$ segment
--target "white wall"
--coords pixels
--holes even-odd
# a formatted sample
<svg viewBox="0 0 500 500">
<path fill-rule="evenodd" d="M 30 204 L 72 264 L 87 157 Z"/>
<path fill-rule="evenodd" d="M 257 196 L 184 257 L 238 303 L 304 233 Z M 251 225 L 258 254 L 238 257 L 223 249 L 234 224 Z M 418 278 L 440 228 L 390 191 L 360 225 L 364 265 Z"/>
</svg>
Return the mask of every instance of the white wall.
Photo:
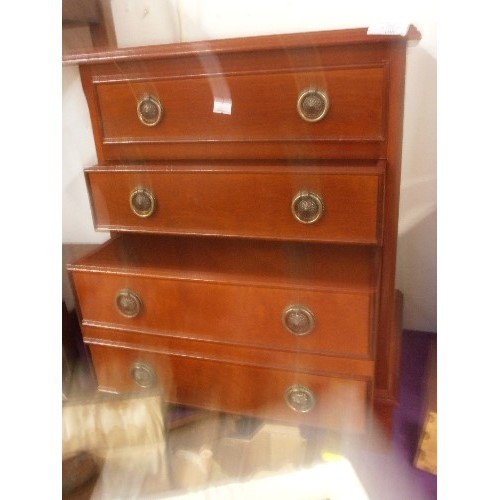
<svg viewBox="0 0 500 500">
<path fill-rule="evenodd" d="M 397 270 L 397 286 L 405 293 L 404 323 L 404 328 L 427 331 L 436 331 L 436 62 L 437 55 L 435 2 L 424 0 L 408 5 L 404 2 L 384 0 L 373 2 L 369 0 L 352 0 L 348 3 L 335 1 L 307 0 L 255 0 L 248 2 L 229 0 L 111 0 L 118 46 L 126 46 L 279 33 L 308 31 L 367 26 L 378 21 L 408 22 L 416 25 L 422 34 L 422 40 L 408 48 L 399 238 Z M 63 201 L 63 230 L 62 239 L 64 243 L 88 243 L 101 242 L 108 238 L 107 233 L 96 233 L 93 228 L 82 168 L 97 163 L 88 111 L 76 67 L 63 67 L 63 131 Z"/>
</svg>

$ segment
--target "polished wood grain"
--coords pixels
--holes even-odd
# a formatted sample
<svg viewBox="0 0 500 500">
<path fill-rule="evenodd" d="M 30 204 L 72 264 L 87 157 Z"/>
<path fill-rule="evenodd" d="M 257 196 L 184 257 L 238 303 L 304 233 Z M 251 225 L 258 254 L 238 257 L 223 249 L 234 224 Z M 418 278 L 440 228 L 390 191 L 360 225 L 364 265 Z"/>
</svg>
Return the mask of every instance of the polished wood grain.
<svg viewBox="0 0 500 500">
<path fill-rule="evenodd" d="M 286 274 L 273 286 L 251 286 L 242 280 L 239 285 L 182 279 L 165 279 L 118 273 L 88 271 L 72 273 L 78 295 L 83 324 L 103 324 L 168 335 L 274 348 L 288 349 L 299 352 L 315 352 L 367 358 L 371 354 L 375 297 L 373 291 L 361 292 L 335 289 L 324 291 L 309 290 L 306 282 L 299 289 L 289 286 Z M 300 305 L 310 310 L 314 317 L 314 330 L 305 335 L 295 335 L 283 326 L 283 312 L 291 305 Z M 116 306 L 115 301 L 118 292 L 124 289 L 130 290 L 139 297 L 142 307 L 136 317 L 125 317 Z M 310 286 L 316 284 L 311 279 Z"/>
<path fill-rule="evenodd" d="M 366 381 L 322 376 L 253 366 L 247 366 L 235 363 L 225 363 L 185 356 L 159 354 L 155 352 L 94 344 L 89 345 L 94 362 L 100 389 L 111 391 L 131 391 L 139 388 L 130 375 L 130 368 L 135 361 L 147 362 L 153 369 L 158 382 L 162 387 L 168 400 L 175 403 L 255 416 L 298 424 L 322 426 L 346 432 L 361 432 L 365 430 L 367 409 L 368 385 Z M 316 403 L 310 412 L 298 413 L 289 408 L 285 401 L 285 390 L 296 383 L 311 389 L 316 397 Z"/>
<path fill-rule="evenodd" d="M 420 40 L 421 34 L 415 26 L 411 25 L 406 36 L 382 35 L 368 35 L 366 27 L 305 33 L 271 35 L 215 40 L 209 40 L 138 47 L 116 48 L 109 50 L 103 48 L 91 50 L 79 50 L 63 55 L 63 64 L 76 64 L 85 65 L 91 63 L 101 63 L 123 61 L 130 61 L 166 58 L 177 58 L 190 55 L 200 56 L 206 54 L 213 55 L 219 55 L 223 53 L 242 52 L 269 51 L 274 50 L 278 47 L 284 50 L 300 49 L 305 47 L 320 48 L 328 46 L 360 45 L 364 46 L 368 44 L 374 45 L 392 43 L 405 43 L 411 40 Z"/>
<path fill-rule="evenodd" d="M 87 274 L 79 273 L 75 278 L 75 283 L 80 293 L 80 304 L 84 324 L 105 324 L 156 332 L 167 335 L 277 348 L 303 352 L 315 352 L 357 357 L 368 357 L 371 353 L 374 295 L 370 294 L 356 294 L 312 291 L 301 289 L 264 288 L 178 281 L 150 279 L 117 275 L 106 276 L 96 273 Z M 314 316 L 315 327 L 312 332 L 304 335 L 295 335 L 285 328 L 282 321 L 284 310 L 291 305 L 299 305 L 308 308 Z M 142 303 L 141 311 L 138 316 L 131 318 L 123 316 L 115 306 L 116 294 L 123 289 L 129 289 L 139 296 Z"/>
<path fill-rule="evenodd" d="M 376 68 L 344 69 L 298 73 L 293 72 L 281 73 L 262 72 L 256 75 L 215 75 L 210 78 L 200 78 L 196 75 L 189 78 L 158 79 L 147 82 L 135 82 L 98 84 L 96 90 L 102 121 L 103 143 L 114 145 L 117 152 L 111 159 L 120 159 L 119 144 L 124 143 L 130 151 L 135 143 L 138 158 L 148 157 L 148 143 L 164 143 L 165 147 L 161 149 L 161 158 L 168 158 L 171 144 L 187 142 L 206 143 L 207 147 L 214 141 L 241 142 L 252 141 L 265 142 L 269 140 L 290 142 L 359 140 L 370 141 L 382 141 L 384 136 L 383 106 L 385 95 L 385 68 L 381 66 Z M 332 104 L 325 117 L 317 123 L 308 123 L 302 119 L 297 111 L 297 101 L 301 92 L 310 88 L 320 88 L 327 94 Z M 137 103 L 144 94 L 153 96 L 161 102 L 165 114 L 156 126 L 144 126 L 137 116 Z M 230 115 L 214 112 L 214 105 L 223 100 L 231 103 Z"/>
<path fill-rule="evenodd" d="M 319 243 L 280 242 L 209 237 L 128 234 L 123 233 L 110 240 L 95 251 L 67 266 L 72 274 L 79 272 L 86 273 L 121 274 L 132 277 L 137 276 L 239 285 L 243 283 L 249 286 L 269 286 L 283 288 L 305 288 L 318 291 L 334 291 L 356 293 L 372 293 L 378 287 L 380 250 L 376 247 L 343 245 L 335 246 Z"/>
<path fill-rule="evenodd" d="M 399 352 L 400 297 L 395 288 L 406 47 L 408 40 L 418 40 L 421 34 L 412 26 L 407 36 L 371 36 L 363 29 L 176 44 L 166 46 L 81 53 L 65 62 L 78 62 L 90 113 L 99 165 L 85 171 L 96 229 L 112 231 L 113 240 L 70 266 L 86 343 L 91 347 L 100 388 L 111 390 L 130 390 L 130 364 L 137 358 L 154 364 L 169 399 L 193 405 L 286 420 L 280 384 L 302 379 L 313 385 L 322 399 L 315 417 L 311 412 L 303 422 L 353 432 L 365 431 L 373 415 L 383 414 L 388 422 L 395 406 Z M 317 330 L 302 338 L 287 336 L 280 319 L 284 306 L 299 301 L 315 312 Z M 304 122 L 296 111 L 296 97 L 309 86 L 328 93 L 331 106 L 323 119 L 315 123 Z M 319 193 L 326 203 L 323 217 L 313 224 L 301 224 L 291 215 L 291 197 L 300 190 Z M 164 114 L 157 127 L 144 127 L 136 117 L 137 100 L 148 94 L 161 100 Z M 143 308 L 136 318 L 122 318 L 112 303 L 119 288 L 132 288 L 140 295 Z M 139 218 L 130 211 L 129 196 L 137 186 L 153 191 L 156 207 L 151 217 Z M 214 113 L 214 107 L 221 99 L 232 104 L 230 114 Z M 352 426 L 343 426 L 348 412 L 352 412 Z M 346 400 L 341 393 L 347 388 L 354 400 Z M 279 411 L 267 411 L 279 399 Z"/>
<path fill-rule="evenodd" d="M 245 46 L 234 40 L 206 44 L 203 50 L 194 52 L 196 45 L 186 44 L 167 48 L 161 57 L 146 50 L 114 58 L 112 62 L 105 58 L 93 64 L 81 64 L 80 69 L 83 88 L 89 104 L 98 157 L 100 164 L 120 161 L 206 159 L 384 158 L 386 153 L 390 62 L 387 56 L 387 48 L 393 45 L 407 46 L 405 37 L 364 37 L 364 44 L 358 38 L 347 44 L 347 34 L 338 39 L 335 32 L 306 35 L 307 44 L 300 46 L 301 34 L 295 38 L 247 39 Z M 296 110 L 297 98 L 303 90 L 312 87 L 327 90 L 332 104 L 324 119 L 315 123 L 303 122 Z M 141 96 L 150 94 L 165 100 L 165 115 L 156 127 L 143 127 L 136 115 L 136 105 Z M 214 100 L 228 99 L 232 102 L 231 115 L 214 113 Z"/>
<path fill-rule="evenodd" d="M 396 296 L 396 290 L 395 286 L 398 230 L 402 146 L 403 136 L 404 95 L 406 57 L 406 46 L 399 44 L 387 46 L 388 57 L 391 62 L 390 97 L 388 109 L 388 128 L 387 165 L 385 183 L 384 208 L 384 228 L 383 232 L 384 248 L 382 259 L 380 298 L 379 321 L 377 336 L 377 357 L 376 390 L 377 398 L 394 403 L 397 399 L 397 375 L 399 371 L 399 343 L 400 329 L 396 327 L 395 317 L 401 314 L 398 307 L 401 301 Z"/>
<path fill-rule="evenodd" d="M 159 332 L 144 331 L 109 325 L 83 324 L 82 331 L 86 343 L 121 347 L 156 352 L 169 355 L 187 356 L 198 359 L 204 359 L 226 363 L 263 367 L 281 370 L 344 378 L 354 378 L 368 381 L 373 380 L 374 370 L 374 363 L 372 359 L 362 359 L 351 357 L 333 356 L 321 353 L 302 352 L 297 350 L 282 350 L 270 344 L 264 347 L 260 346 L 254 346 L 165 335 Z"/>
<path fill-rule="evenodd" d="M 213 165 L 207 168 L 202 165 L 186 166 L 167 165 L 160 167 L 100 167 L 85 170 L 90 192 L 96 229 L 105 230 L 181 234 L 197 234 L 235 236 L 278 239 L 361 243 L 375 244 L 381 241 L 381 208 L 383 188 L 383 167 L 379 163 L 376 167 L 284 166 L 275 165 L 259 168 L 247 165 L 243 168 Z M 312 192 L 321 197 L 325 212 L 317 222 L 305 224 L 297 220 L 291 209 L 293 199 L 299 192 Z M 136 188 L 147 188 L 155 198 L 155 211 L 148 217 L 137 216 L 130 207 L 130 194 Z"/>
</svg>

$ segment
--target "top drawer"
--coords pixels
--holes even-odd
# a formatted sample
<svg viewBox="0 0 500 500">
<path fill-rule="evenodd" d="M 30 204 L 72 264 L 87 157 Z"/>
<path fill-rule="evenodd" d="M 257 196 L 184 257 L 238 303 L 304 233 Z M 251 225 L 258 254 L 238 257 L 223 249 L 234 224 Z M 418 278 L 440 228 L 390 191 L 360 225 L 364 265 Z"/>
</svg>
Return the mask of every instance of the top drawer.
<svg viewBox="0 0 500 500">
<path fill-rule="evenodd" d="M 131 160 L 228 159 L 264 159 L 291 158 L 308 159 L 355 158 L 362 159 L 385 157 L 388 96 L 388 66 L 382 55 L 358 48 L 322 48 L 306 47 L 292 51 L 281 50 L 215 54 L 201 53 L 197 57 L 161 58 L 145 61 L 118 61 L 114 64 L 96 64 L 81 67 L 82 81 L 90 107 L 98 156 L 101 163 Z"/>
<path fill-rule="evenodd" d="M 100 111 L 103 143 L 110 147 L 106 156 L 110 159 L 152 159 L 189 157 L 194 153 L 184 148 L 190 142 L 203 143 L 206 157 L 220 156 L 212 147 L 214 142 L 225 142 L 228 150 L 248 147 L 248 141 L 262 143 L 257 147 L 251 147 L 252 155 L 258 154 L 267 157 L 277 141 L 287 143 L 282 146 L 284 155 L 294 155 L 298 143 L 356 140 L 379 141 L 384 133 L 383 121 L 384 73 L 381 68 L 347 69 L 301 74 L 280 74 L 176 79 L 134 83 L 113 83 L 98 85 L 96 90 Z"/>
</svg>

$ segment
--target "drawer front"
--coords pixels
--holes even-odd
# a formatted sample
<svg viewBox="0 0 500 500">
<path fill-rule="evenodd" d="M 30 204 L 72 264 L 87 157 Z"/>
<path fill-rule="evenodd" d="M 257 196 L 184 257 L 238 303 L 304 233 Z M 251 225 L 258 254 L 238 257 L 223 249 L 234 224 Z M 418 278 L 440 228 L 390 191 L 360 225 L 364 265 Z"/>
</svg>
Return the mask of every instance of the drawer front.
<svg viewBox="0 0 500 500">
<path fill-rule="evenodd" d="M 322 71 L 284 71 L 272 73 L 267 68 L 256 74 L 197 75 L 178 78 L 156 78 L 147 82 L 147 75 L 135 75 L 135 81 L 98 82 L 94 85 L 100 122 L 101 139 L 105 147 L 105 160 L 141 159 L 224 158 L 269 158 L 296 156 L 309 158 L 342 156 L 342 149 L 328 153 L 327 144 L 353 143 L 381 144 L 385 139 L 386 68 L 382 65 L 362 68 L 333 68 Z M 319 146 L 308 148 L 308 143 Z"/>
<path fill-rule="evenodd" d="M 87 324 L 102 324 L 163 335 L 302 352 L 320 353 L 363 358 L 370 357 L 374 295 L 370 293 L 343 293 L 251 286 L 245 286 L 132 276 L 106 275 L 99 273 L 74 273 L 73 278 L 79 301 L 83 322 Z"/>
<path fill-rule="evenodd" d="M 212 360 L 144 351 L 132 348 L 89 344 L 100 390 L 123 391 L 135 391 L 143 387 L 147 388 L 156 385 L 163 386 L 167 401 L 174 403 L 291 422 L 299 424 L 322 426 L 348 432 L 361 432 L 365 430 L 367 405 L 369 394 L 369 382 L 365 380 L 346 379 L 241 364 L 225 363 Z"/>
<path fill-rule="evenodd" d="M 336 169 L 311 170 L 282 169 L 244 172 L 240 170 L 212 169 L 208 171 L 188 170 L 178 167 L 155 169 L 145 167 L 125 170 L 95 168 L 86 170 L 96 229 L 181 234 L 227 235 L 259 238 L 376 244 L 380 241 L 381 200 L 383 189 L 383 173 L 378 169 L 356 173 L 356 168 L 338 174 Z"/>
</svg>

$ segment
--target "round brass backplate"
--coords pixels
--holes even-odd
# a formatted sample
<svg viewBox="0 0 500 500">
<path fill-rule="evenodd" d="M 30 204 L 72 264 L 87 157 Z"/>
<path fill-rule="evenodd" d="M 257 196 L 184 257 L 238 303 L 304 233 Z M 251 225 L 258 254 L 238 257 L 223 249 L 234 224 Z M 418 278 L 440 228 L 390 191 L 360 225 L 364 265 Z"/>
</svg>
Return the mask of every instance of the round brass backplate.
<svg viewBox="0 0 500 500">
<path fill-rule="evenodd" d="M 141 311 L 142 307 L 142 302 L 140 298 L 136 293 L 129 289 L 121 289 L 117 294 L 115 300 L 115 304 L 118 310 L 121 315 L 127 318 L 133 318 L 139 315 Z"/>
<path fill-rule="evenodd" d="M 319 220 L 323 214 L 324 206 L 322 199 L 317 193 L 303 191 L 296 194 L 292 201 L 291 208 L 294 216 L 300 223 L 310 224 Z"/>
<path fill-rule="evenodd" d="M 156 376 L 155 371 L 151 365 L 147 363 L 143 362 L 134 362 L 130 369 L 130 373 L 135 383 L 141 387 L 146 388 L 152 387 L 156 381 Z"/>
<path fill-rule="evenodd" d="M 142 218 L 146 218 L 152 215 L 155 209 L 155 199 L 153 193 L 149 189 L 142 187 L 136 187 L 131 193 L 129 198 L 130 206 L 134 214 Z"/>
<path fill-rule="evenodd" d="M 313 331 L 315 324 L 314 316 L 311 310 L 305 306 L 301 305 L 294 305 L 289 306 L 284 309 L 282 317 L 283 324 L 288 331 L 294 335 L 298 336 L 307 335 Z"/>
<path fill-rule="evenodd" d="M 316 89 L 305 89 L 299 96 L 297 102 L 297 111 L 302 119 L 309 122 L 317 122 L 323 119 L 328 111 L 330 104 L 327 94 L 323 91 Z"/>
<path fill-rule="evenodd" d="M 306 413 L 312 410 L 316 403 L 316 399 L 312 390 L 305 386 L 298 384 L 294 384 L 288 388 L 285 392 L 285 400 L 288 406 L 294 411 L 300 413 Z"/>
<path fill-rule="evenodd" d="M 160 121 L 163 115 L 163 107 L 159 99 L 150 95 L 146 95 L 139 100 L 137 104 L 137 115 L 140 121 L 145 125 L 151 127 L 157 125 Z"/>
</svg>

